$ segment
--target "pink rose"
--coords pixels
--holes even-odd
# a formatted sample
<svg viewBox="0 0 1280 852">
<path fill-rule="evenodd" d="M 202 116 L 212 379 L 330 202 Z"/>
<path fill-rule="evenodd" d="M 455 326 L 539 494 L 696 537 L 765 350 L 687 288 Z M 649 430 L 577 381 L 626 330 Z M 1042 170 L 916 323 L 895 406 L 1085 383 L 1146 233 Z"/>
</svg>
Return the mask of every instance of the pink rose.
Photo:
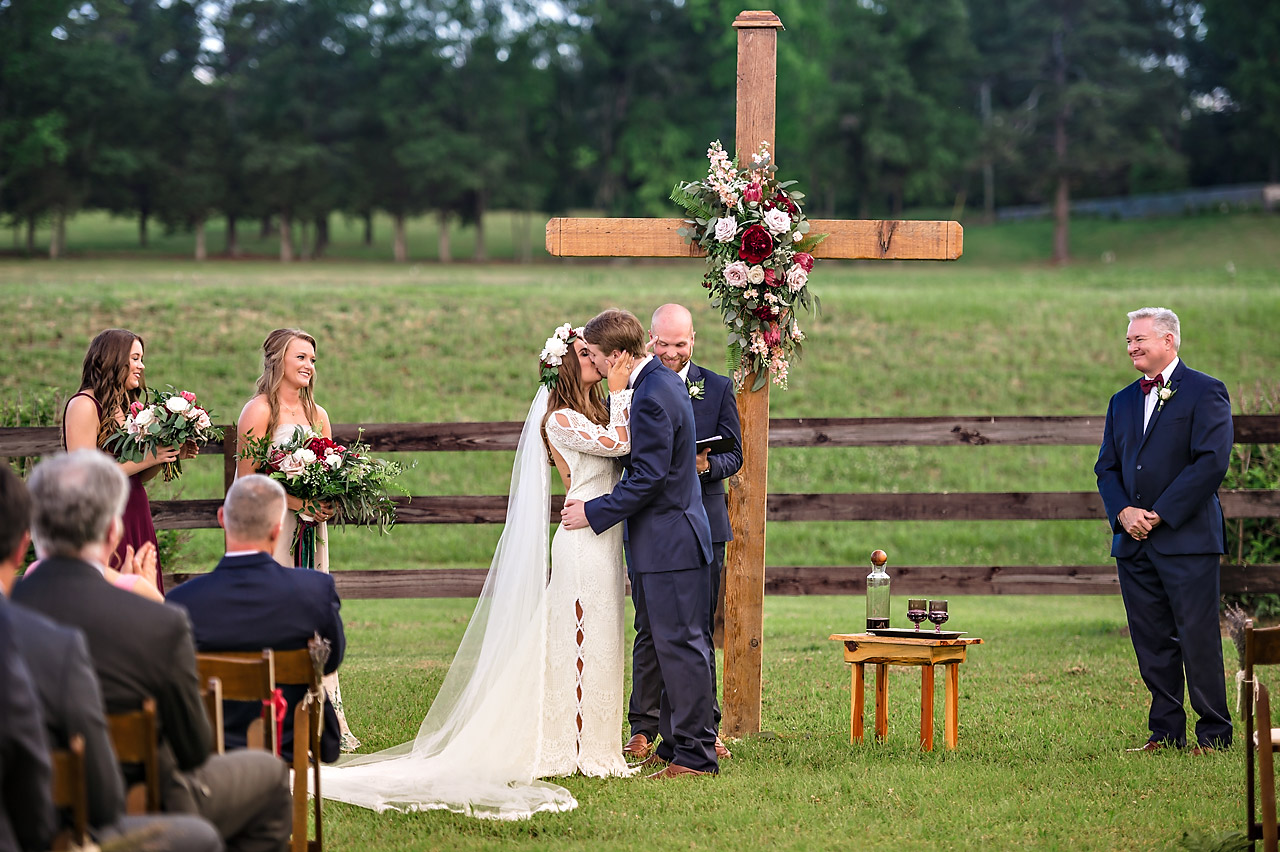
<svg viewBox="0 0 1280 852">
<path fill-rule="evenodd" d="M 806 273 L 811 272 L 814 264 L 814 258 L 810 254 L 801 252 L 795 254 L 793 259 L 795 263 L 799 265 L 804 269 Z"/>
<path fill-rule="evenodd" d="M 190 403 L 194 404 L 196 401 L 196 395 L 189 391 L 181 391 L 180 396 L 185 399 Z"/>
<path fill-rule="evenodd" d="M 138 414 L 146 406 L 142 401 L 138 400 L 131 403 L 129 407 L 129 415 L 132 417 Z"/>
<path fill-rule="evenodd" d="M 797 263 L 792 265 L 787 271 L 785 278 L 789 289 L 793 292 L 797 292 L 805 287 L 807 283 L 808 273 L 803 266 Z"/>
<path fill-rule="evenodd" d="M 763 197 L 762 186 L 758 183 L 752 183 L 747 186 L 743 193 L 743 199 L 748 202 L 760 202 Z"/>
<path fill-rule="evenodd" d="M 725 266 L 724 275 L 727 284 L 734 287 L 744 288 L 747 283 L 748 267 L 743 261 L 736 261 Z"/>
</svg>

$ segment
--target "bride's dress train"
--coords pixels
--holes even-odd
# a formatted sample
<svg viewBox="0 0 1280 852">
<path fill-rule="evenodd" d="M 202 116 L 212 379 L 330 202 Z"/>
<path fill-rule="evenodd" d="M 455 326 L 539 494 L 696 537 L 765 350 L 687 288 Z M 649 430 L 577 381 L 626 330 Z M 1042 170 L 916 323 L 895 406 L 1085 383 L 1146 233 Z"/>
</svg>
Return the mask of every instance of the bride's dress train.
<svg viewBox="0 0 1280 852">
<path fill-rule="evenodd" d="M 578 770 L 591 775 L 627 774 L 618 744 L 621 731 L 623 646 L 621 541 L 609 545 L 557 534 L 556 563 L 548 586 L 550 470 L 540 431 L 548 394 L 541 388 L 526 418 L 516 455 L 505 526 L 475 610 L 450 669 L 414 741 L 375 754 L 345 758 L 321 771 L 322 797 L 379 810 L 409 811 L 443 809 L 487 819 L 521 819 L 542 811 L 568 811 L 578 804 L 567 789 L 536 778 Z M 574 489 L 600 486 L 611 476 L 616 483 L 616 463 L 570 448 L 575 439 L 560 435 L 553 439 L 574 471 Z M 631 394 L 624 392 L 612 403 L 611 420 L 623 415 Z M 588 422 L 579 438 L 588 442 L 606 430 Z M 606 712 L 594 693 L 597 688 L 609 693 L 610 709 Z M 582 643 L 578 644 L 578 604 L 582 607 Z M 582 660 L 582 693 L 578 693 L 578 660 Z"/>
</svg>

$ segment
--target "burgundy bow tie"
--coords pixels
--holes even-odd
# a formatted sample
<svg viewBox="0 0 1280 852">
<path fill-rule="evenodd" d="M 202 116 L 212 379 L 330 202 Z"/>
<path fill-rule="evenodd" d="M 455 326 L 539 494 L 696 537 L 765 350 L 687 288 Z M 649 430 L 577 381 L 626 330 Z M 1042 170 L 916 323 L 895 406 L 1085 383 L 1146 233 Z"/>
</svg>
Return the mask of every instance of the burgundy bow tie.
<svg viewBox="0 0 1280 852">
<path fill-rule="evenodd" d="M 1145 378 L 1140 379 L 1140 386 L 1141 390 L 1144 395 L 1149 395 L 1152 389 L 1161 386 L 1161 376 L 1157 375 L 1156 377 L 1151 379 Z"/>
</svg>

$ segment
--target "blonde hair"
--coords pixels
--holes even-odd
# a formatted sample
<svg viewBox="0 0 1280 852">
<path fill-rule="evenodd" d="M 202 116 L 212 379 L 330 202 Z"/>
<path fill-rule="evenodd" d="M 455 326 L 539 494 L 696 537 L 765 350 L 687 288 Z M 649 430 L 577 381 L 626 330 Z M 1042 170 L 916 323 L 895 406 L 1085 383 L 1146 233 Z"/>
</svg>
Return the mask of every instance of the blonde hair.
<svg viewBox="0 0 1280 852">
<path fill-rule="evenodd" d="M 316 349 L 315 339 L 305 331 L 291 328 L 283 328 L 271 331 L 263 342 L 263 368 L 256 385 L 256 394 L 264 396 L 270 405 L 266 436 L 271 437 L 279 424 L 280 412 L 278 393 L 284 374 L 284 359 L 289 345 L 295 339 L 302 339 Z M 314 400 L 314 389 L 315 379 L 314 374 L 308 386 L 299 389 L 299 397 L 309 425 L 318 431 L 320 427 L 319 412 Z"/>
</svg>

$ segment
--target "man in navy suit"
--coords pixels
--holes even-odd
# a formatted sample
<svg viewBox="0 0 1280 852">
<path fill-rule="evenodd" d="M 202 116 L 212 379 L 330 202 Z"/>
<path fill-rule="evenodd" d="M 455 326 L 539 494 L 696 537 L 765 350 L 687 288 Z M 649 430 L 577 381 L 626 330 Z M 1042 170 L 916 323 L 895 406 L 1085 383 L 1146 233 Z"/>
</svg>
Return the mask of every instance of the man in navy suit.
<svg viewBox="0 0 1280 852">
<path fill-rule="evenodd" d="M 659 307 L 653 314 L 649 331 L 649 339 L 654 355 L 685 382 L 695 418 L 695 434 L 698 440 L 721 436 L 731 441 L 730 449 L 712 454 L 708 448 L 698 453 L 696 464 L 701 487 L 703 504 L 710 524 L 714 559 L 711 577 L 711 621 L 713 625 L 720 600 L 726 543 L 733 538 L 729 522 L 724 481 L 742 467 L 742 452 L 739 416 L 731 380 L 691 362 L 696 338 L 691 313 L 683 305 L 669 304 Z M 628 711 L 631 737 L 622 751 L 629 758 L 644 760 L 651 753 L 658 729 L 661 698 L 661 684 L 652 637 L 646 620 L 637 609 L 632 664 L 632 689 Z M 715 659 L 712 655 L 713 723 L 718 732 L 721 715 L 719 704 L 715 699 Z M 730 753 L 717 734 L 715 747 L 718 759 L 730 757 Z M 633 588 L 635 583 L 634 573 L 630 571 Z"/>
<path fill-rule="evenodd" d="M 567 529 L 592 528 L 597 534 L 625 520 L 628 524 L 634 602 L 653 638 L 662 688 L 659 729 L 662 739 L 655 758 L 670 764 L 649 777 L 661 779 L 718 772 L 713 714 L 711 611 L 711 578 L 713 555 L 710 530 L 698 477 L 694 415 L 685 383 L 651 355 L 645 357 L 646 333 L 637 319 L 627 311 L 607 310 L 586 324 L 583 335 L 594 366 L 605 375 L 613 361 L 626 353 L 639 360 L 631 373 L 631 452 L 628 476 L 609 494 L 586 502 L 566 500 L 561 521 Z"/>
<path fill-rule="evenodd" d="M 1181 363 L 1179 318 L 1166 308 L 1143 308 L 1128 314 L 1127 347 L 1133 366 L 1145 376 L 1112 396 L 1106 418 L 1104 435 L 1095 469 L 1098 486 L 1114 536 L 1112 548 L 1140 672 L 1151 694 L 1148 742 L 1130 751 L 1145 752 L 1186 744 L 1186 716 L 1183 706 L 1184 675 L 1192 706 L 1197 714 L 1195 755 L 1230 745 L 1233 730 L 1225 695 L 1222 644 L 1219 624 L 1220 556 L 1224 551 L 1223 519 L 1217 492 L 1229 464 L 1233 435 L 1229 396 L 1222 382 Z"/>
<path fill-rule="evenodd" d="M 271 555 L 282 528 L 286 497 L 282 486 L 267 477 L 255 474 L 238 478 L 230 488 L 217 516 L 225 534 L 226 553 L 213 572 L 183 583 L 168 594 L 167 601 L 186 608 L 193 624 L 196 646 L 200 652 L 302 649 L 316 633 L 331 643 L 325 673 L 336 671 L 345 652 L 345 636 L 340 614 L 340 601 L 330 574 L 281 566 Z M 261 707 L 245 702 L 226 702 L 223 719 L 228 748 L 244 747 L 248 725 L 260 715 Z M 321 744 L 321 760 L 332 763 L 340 754 L 340 736 L 336 712 L 326 699 Z M 293 710 L 305 694 L 305 686 L 281 687 L 290 710 L 284 719 L 281 756 L 291 761 L 293 750 Z"/>
</svg>

